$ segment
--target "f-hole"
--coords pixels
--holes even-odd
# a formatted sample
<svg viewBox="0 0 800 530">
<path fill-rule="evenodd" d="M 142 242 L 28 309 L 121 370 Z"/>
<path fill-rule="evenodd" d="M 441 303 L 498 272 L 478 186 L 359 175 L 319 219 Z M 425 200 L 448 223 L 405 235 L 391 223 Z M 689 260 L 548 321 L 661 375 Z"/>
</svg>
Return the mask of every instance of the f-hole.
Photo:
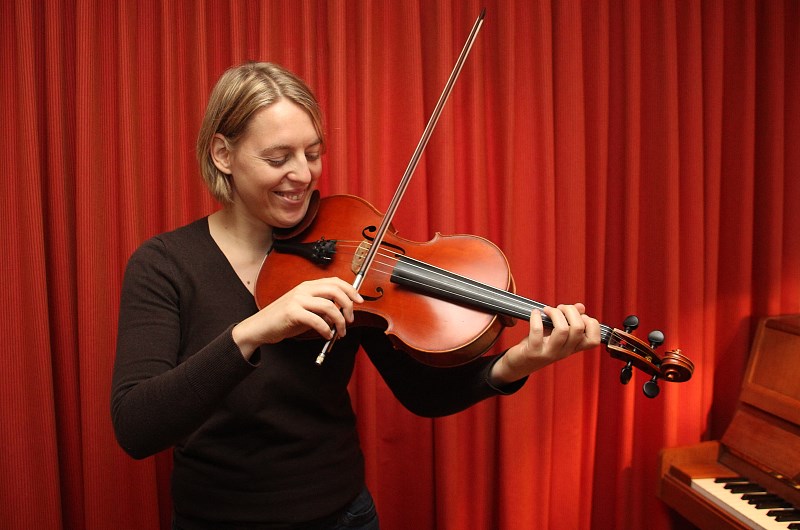
<svg viewBox="0 0 800 530">
<path fill-rule="evenodd" d="M 377 231 L 377 227 L 373 225 L 365 227 L 362 231 L 362 238 L 367 241 L 374 242 L 375 239 L 374 235 Z M 407 253 L 403 247 L 384 241 L 381 242 L 381 246 L 390 249 L 396 253 L 403 255 Z M 372 296 L 360 293 L 366 301 L 377 301 L 385 295 L 383 288 L 377 287 L 375 290 L 378 296 Z"/>
<path fill-rule="evenodd" d="M 372 242 L 374 241 L 374 234 L 377 230 L 376 226 L 372 225 L 365 227 L 362 231 L 362 237 L 366 240 Z M 393 250 L 403 255 L 406 255 L 406 252 L 403 247 L 391 243 L 387 243 L 385 240 L 381 242 L 381 247 L 385 247 Z"/>
</svg>

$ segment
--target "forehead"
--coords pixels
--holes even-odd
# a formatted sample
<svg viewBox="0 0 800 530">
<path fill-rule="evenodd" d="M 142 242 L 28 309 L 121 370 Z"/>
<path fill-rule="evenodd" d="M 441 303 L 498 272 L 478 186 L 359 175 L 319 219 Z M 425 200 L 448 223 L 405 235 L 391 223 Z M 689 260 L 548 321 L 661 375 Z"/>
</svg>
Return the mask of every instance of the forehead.
<svg viewBox="0 0 800 530">
<path fill-rule="evenodd" d="M 274 103 L 257 111 L 253 116 L 242 139 L 242 143 L 253 143 L 260 147 L 268 147 L 272 145 L 303 146 L 318 142 L 319 138 L 310 115 L 300 106 L 286 99 L 282 98 Z"/>
</svg>

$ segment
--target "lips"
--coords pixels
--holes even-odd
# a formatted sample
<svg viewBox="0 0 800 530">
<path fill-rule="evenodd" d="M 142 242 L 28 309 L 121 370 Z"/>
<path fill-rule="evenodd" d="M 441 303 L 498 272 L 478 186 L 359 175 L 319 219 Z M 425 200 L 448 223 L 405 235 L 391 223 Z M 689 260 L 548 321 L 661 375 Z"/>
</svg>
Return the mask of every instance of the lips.
<svg viewBox="0 0 800 530">
<path fill-rule="evenodd" d="M 293 201 L 297 201 L 301 200 L 304 196 L 304 191 L 299 192 L 289 191 L 285 192 L 281 191 L 275 191 L 274 193 L 279 196 L 287 199 Z"/>
</svg>

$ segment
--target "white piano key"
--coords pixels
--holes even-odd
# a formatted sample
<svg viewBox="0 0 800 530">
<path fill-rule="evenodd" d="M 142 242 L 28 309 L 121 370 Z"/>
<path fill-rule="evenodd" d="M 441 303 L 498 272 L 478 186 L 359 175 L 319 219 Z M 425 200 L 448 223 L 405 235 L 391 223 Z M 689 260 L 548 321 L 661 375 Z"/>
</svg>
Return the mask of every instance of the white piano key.
<svg viewBox="0 0 800 530">
<path fill-rule="evenodd" d="M 691 487 L 707 499 L 744 523 L 755 529 L 773 530 L 778 529 L 788 529 L 790 523 L 777 521 L 772 517 L 767 515 L 768 509 L 758 509 L 747 501 L 741 498 L 742 493 L 733 493 L 725 487 L 725 483 L 716 483 L 714 478 L 692 479 Z"/>
</svg>

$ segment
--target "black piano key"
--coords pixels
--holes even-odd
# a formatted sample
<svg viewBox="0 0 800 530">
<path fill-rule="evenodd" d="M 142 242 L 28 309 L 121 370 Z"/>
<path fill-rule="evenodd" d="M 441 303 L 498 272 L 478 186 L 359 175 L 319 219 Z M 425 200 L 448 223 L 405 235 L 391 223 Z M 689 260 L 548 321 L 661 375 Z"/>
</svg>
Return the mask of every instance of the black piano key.
<svg viewBox="0 0 800 530">
<path fill-rule="evenodd" d="M 744 495 L 754 495 L 749 499 L 741 499 L 746 501 L 751 504 L 760 504 L 763 502 L 783 502 L 783 499 L 782 499 L 776 495 L 771 495 L 769 494 L 757 496 L 759 494 L 751 493 L 747 493 Z"/>
<path fill-rule="evenodd" d="M 790 530 L 796 530 L 800 529 L 800 523 L 790 523 L 787 528 Z"/>
<path fill-rule="evenodd" d="M 766 492 L 759 493 L 746 493 L 741 496 L 742 500 L 746 500 L 751 504 L 764 501 L 783 500 L 777 495 Z"/>
<path fill-rule="evenodd" d="M 744 484 L 728 484 L 724 487 L 729 490 L 733 493 L 747 493 L 762 492 L 766 492 L 766 489 L 759 485 L 750 483 L 746 483 Z"/>
<path fill-rule="evenodd" d="M 769 501 L 758 502 L 754 504 L 756 509 L 769 509 L 786 508 L 790 508 L 794 505 L 786 501 L 782 500 L 773 500 Z"/>
<path fill-rule="evenodd" d="M 768 510 L 767 515 L 775 518 L 779 522 L 783 522 L 800 521 L 800 510 L 796 509 L 779 509 L 775 510 Z"/>
<path fill-rule="evenodd" d="M 740 483 L 745 483 L 749 480 L 745 477 L 720 477 L 714 479 L 714 483 L 731 483 L 735 482 Z"/>
</svg>

